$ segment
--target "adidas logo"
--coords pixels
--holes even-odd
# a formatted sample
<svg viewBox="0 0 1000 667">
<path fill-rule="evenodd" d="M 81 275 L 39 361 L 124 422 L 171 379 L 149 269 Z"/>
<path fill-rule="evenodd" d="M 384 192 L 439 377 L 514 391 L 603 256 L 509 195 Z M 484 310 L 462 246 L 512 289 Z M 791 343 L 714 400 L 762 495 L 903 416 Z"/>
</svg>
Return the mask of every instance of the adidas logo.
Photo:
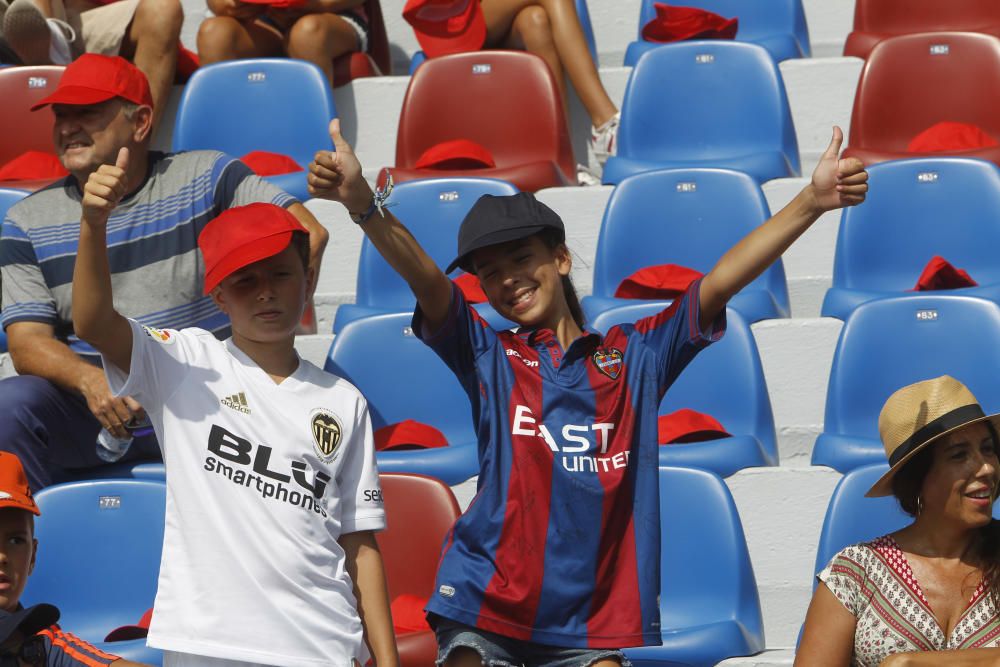
<svg viewBox="0 0 1000 667">
<path fill-rule="evenodd" d="M 221 404 L 239 412 L 249 415 L 251 412 L 244 392 L 239 392 L 230 396 L 220 399 Z"/>
</svg>

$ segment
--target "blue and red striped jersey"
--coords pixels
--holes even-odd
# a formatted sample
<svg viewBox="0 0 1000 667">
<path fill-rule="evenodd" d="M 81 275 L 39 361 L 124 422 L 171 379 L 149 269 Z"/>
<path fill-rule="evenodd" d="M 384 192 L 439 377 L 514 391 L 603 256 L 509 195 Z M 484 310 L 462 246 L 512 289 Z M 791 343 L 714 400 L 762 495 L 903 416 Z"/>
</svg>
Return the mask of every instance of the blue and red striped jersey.
<svg viewBox="0 0 1000 667">
<path fill-rule="evenodd" d="M 681 299 L 657 315 L 613 328 L 605 336 L 587 331 L 564 351 L 552 330 L 496 332 L 470 307 L 455 287 L 448 319 L 439 332 L 424 331 L 419 307 L 412 328 L 454 370 L 470 399 L 478 438 L 480 470 L 476 497 L 454 526 L 444 545 L 435 587 L 426 611 L 467 625 L 522 640 L 564 647 L 609 648 L 661 644 L 659 609 L 659 531 L 657 415 L 659 403 L 670 384 L 701 348 L 722 336 L 725 329 L 724 311 L 706 334 L 699 329 L 698 280 Z"/>
</svg>

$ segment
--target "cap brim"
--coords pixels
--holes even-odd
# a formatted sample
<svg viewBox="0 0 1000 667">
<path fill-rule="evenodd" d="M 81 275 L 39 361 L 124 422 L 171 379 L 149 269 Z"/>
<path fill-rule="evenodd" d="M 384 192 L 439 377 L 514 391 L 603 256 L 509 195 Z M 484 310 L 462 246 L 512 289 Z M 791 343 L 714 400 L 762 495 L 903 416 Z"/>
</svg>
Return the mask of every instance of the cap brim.
<svg viewBox="0 0 1000 667">
<path fill-rule="evenodd" d="M 148 629 L 137 625 L 120 626 L 113 630 L 106 636 L 104 641 L 109 642 L 126 641 L 144 638 L 148 636 Z"/>
<path fill-rule="evenodd" d="M 31 512 L 37 516 L 40 515 L 40 511 L 35 503 L 30 499 L 25 496 L 10 494 L 10 497 L 0 499 L 0 509 L 9 508 L 19 509 Z"/>
<path fill-rule="evenodd" d="M 57 88 L 54 92 L 31 107 L 30 111 L 35 111 L 43 107 L 53 104 L 84 105 L 97 104 L 117 97 L 116 93 L 108 91 L 101 91 L 90 88 L 69 85 Z"/>
<path fill-rule="evenodd" d="M 41 603 L 28 608 L 26 613 L 17 626 L 23 635 L 28 636 L 33 635 L 57 623 L 61 614 L 57 608 L 51 604 Z"/>
<path fill-rule="evenodd" d="M 234 249 L 206 274 L 204 282 L 204 294 L 209 294 L 221 281 L 234 272 L 256 262 L 269 258 L 285 250 L 291 242 L 293 231 L 287 230 L 263 238 L 255 239 L 251 242 Z"/>
<path fill-rule="evenodd" d="M 892 495 L 892 480 L 902 467 L 920 452 L 936 442 L 941 438 L 971 425 L 990 420 L 996 429 L 1000 432 L 1000 413 L 977 418 L 956 426 L 929 439 L 910 452 L 889 469 L 866 493 L 864 497 L 883 497 Z"/>
<path fill-rule="evenodd" d="M 463 254 L 458 256 L 450 263 L 445 272 L 449 274 L 457 268 L 461 268 L 468 273 L 474 273 L 468 263 L 471 254 L 479 249 L 528 237 L 551 227 L 544 225 L 534 225 L 529 226 L 503 229 L 483 236 L 476 240 L 475 244 Z"/>
</svg>

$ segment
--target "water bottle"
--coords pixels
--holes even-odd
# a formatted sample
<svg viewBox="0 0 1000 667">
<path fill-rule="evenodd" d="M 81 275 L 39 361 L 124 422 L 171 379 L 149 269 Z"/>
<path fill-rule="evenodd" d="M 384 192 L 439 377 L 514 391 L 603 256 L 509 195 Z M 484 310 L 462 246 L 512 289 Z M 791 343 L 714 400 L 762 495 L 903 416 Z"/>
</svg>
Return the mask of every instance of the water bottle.
<svg viewBox="0 0 1000 667">
<path fill-rule="evenodd" d="M 124 439 L 116 437 L 107 430 L 102 428 L 98 436 L 97 441 L 96 452 L 98 457 L 105 462 L 112 463 L 116 462 L 123 457 L 132 443 L 133 439 L 131 435 Z"/>
</svg>

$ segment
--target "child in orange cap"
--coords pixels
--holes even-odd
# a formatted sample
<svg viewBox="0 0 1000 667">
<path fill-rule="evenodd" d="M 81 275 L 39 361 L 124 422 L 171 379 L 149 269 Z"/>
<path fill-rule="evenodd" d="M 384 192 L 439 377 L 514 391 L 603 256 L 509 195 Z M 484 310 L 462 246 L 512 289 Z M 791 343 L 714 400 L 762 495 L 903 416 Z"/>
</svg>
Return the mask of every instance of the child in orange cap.
<svg viewBox="0 0 1000 667">
<path fill-rule="evenodd" d="M 198 239 L 206 268 L 205 290 L 232 321 L 232 338 L 223 342 L 200 329 L 158 330 L 122 317 L 114 308 L 106 245 L 107 218 L 125 191 L 123 180 L 129 152 L 123 148 L 115 165 L 102 165 L 84 186 L 79 247 L 74 274 L 74 313 L 77 334 L 101 352 L 111 390 L 139 397 L 159 438 L 167 471 L 167 511 L 161 571 L 147 643 L 165 651 L 164 665 L 351 665 L 366 662 L 370 650 L 380 667 L 397 664 L 381 557 L 373 533 L 385 526 L 367 404 L 355 387 L 299 358 L 292 343 L 315 273 L 307 269 L 308 234 L 295 217 L 280 207 L 263 203 L 230 209 L 208 223 Z"/>
</svg>

